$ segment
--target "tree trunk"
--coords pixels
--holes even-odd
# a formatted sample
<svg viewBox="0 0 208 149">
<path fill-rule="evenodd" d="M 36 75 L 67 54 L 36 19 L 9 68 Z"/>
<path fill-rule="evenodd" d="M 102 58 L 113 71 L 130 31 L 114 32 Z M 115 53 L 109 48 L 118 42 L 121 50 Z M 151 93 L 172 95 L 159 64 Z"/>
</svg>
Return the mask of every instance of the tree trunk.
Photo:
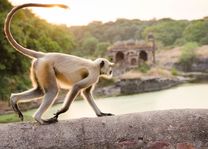
<svg viewBox="0 0 208 149">
<path fill-rule="evenodd" d="M 129 114 L 117 116 L 97 118 L 84 118 L 65 121 L 60 121 L 57 123 L 49 125 L 40 125 L 36 123 L 25 123 L 0 124 L 0 149 L 9 149 L 13 148 L 18 149 L 25 149 L 35 148 L 45 149 L 47 148 L 58 149 L 115 149 L 119 148 L 126 149 L 200 149 L 208 149 L 208 110 L 168 110 L 164 111 L 160 111 L 139 113 Z"/>
</svg>

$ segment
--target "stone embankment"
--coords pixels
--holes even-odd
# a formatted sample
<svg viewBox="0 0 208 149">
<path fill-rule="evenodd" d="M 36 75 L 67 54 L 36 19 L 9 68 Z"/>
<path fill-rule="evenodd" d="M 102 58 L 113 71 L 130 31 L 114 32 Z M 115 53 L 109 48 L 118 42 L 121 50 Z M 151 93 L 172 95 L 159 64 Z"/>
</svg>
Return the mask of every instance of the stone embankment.
<svg viewBox="0 0 208 149">
<path fill-rule="evenodd" d="M 122 79 L 114 84 L 114 85 L 98 89 L 94 92 L 98 95 L 112 96 L 123 95 L 133 94 L 146 92 L 157 91 L 170 88 L 188 81 L 190 80 L 189 78 L 179 77 L 169 78 L 171 77 L 148 77 L 144 78 L 140 78 L 126 79 Z"/>
</svg>

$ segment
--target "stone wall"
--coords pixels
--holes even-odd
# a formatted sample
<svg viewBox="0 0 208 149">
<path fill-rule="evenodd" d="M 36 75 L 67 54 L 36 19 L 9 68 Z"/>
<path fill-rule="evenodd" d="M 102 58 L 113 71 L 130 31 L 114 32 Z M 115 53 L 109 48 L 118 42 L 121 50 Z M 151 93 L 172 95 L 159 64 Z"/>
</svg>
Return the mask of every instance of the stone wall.
<svg viewBox="0 0 208 149">
<path fill-rule="evenodd" d="M 169 78 L 163 77 L 149 77 L 147 78 L 143 78 L 127 79 L 123 79 L 115 83 L 114 85 L 97 89 L 95 90 L 95 94 L 101 96 L 103 95 L 108 96 L 126 95 L 131 94 L 141 93 L 146 92 L 157 91 L 169 88 L 185 82 L 188 80 L 182 77 Z"/>
<path fill-rule="evenodd" d="M 208 110 L 190 110 L 173 110 L 149 112 L 129 114 L 117 116 L 96 118 L 87 118 L 65 121 L 61 121 L 57 123 L 49 125 L 40 125 L 36 123 L 30 123 L 26 122 L 22 123 L 4 124 L 0 124 L 0 149 L 13 149 L 11 148 L 19 149 L 208 149 Z"/>
<path fill-rule="evenodd" d="M 178 62 L 173 64 L 169 64 L 169 68 L 175 67 L 176 68 L 181 71 L 188 72 L 202 72 L 207 73 L 208 71 L 208 58 L 200 58 L 199 60 L 199 58 L 195 60 L 194 63 L 191 64 L 187 66 L 188 65 L 183 66 L 183 65 L 178 63 Z"/>
<path fill-rule="evenodd" d="M 141 93 L 145 92 L 156 91 L 169 88 L 177 85 L 183 82 L 181 79 L 177 78 L 162 78 L 152 77 L 154 78 L 140 79 L 127 79 L 121 80 L 120 84 L 121 90 L 121 94 L 130 94 Z"/>
</svg>

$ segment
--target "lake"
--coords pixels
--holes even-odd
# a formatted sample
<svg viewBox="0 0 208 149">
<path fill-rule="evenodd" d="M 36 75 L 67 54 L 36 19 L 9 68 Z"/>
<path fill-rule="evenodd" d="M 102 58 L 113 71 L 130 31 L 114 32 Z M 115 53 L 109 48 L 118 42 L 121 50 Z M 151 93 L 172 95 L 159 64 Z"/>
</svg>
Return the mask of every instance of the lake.
<svg viewBox="0 0 208 149">
<path fill-rule="evenodd" d="M 153 92 L 137 94 L 133 95 L 113 97 L 103 98 L 97 99 L 96 102 L 101 111 L 104 112 L 112 113 L 116 115 L 131 113 L 136 112 L 152 111 L 156 110 L 175 109 L 199 108 L 208 108 L 208 84 L 187 84 L 165 90 Z M 96 117 L 92 109 L 89 105 L 86 100 L 75 100 L 72 104 L 68 111 L 60 116 L 59 119 L 68 119 L 84 117 Z M 61 108 L 61 104 L 58 104 L 49 109 L 44 115 L 45 118 L 51 117 L 57 110 Z M 33 114 L 35 110 L 31 110 L 29 113 Z"/>
</svg>

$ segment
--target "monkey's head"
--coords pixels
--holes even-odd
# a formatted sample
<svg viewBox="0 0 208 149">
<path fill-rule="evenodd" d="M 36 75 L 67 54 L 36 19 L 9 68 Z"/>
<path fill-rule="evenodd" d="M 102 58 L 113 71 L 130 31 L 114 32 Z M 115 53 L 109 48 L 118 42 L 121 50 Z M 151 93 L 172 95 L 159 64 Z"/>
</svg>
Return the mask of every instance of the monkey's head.
<svg viewBox="0 0 208 149">
<path fill-rule="evenodd" d="M 99 65 L 100 69 L 100 76 L 107 78 L 112 78 L 113 74 L 112 68 L 114 65 L 114 63 L 112 63 L 106 59 L 104 58 L 99 58 L 95 60 L 98 65 Z"/>
</svg>

